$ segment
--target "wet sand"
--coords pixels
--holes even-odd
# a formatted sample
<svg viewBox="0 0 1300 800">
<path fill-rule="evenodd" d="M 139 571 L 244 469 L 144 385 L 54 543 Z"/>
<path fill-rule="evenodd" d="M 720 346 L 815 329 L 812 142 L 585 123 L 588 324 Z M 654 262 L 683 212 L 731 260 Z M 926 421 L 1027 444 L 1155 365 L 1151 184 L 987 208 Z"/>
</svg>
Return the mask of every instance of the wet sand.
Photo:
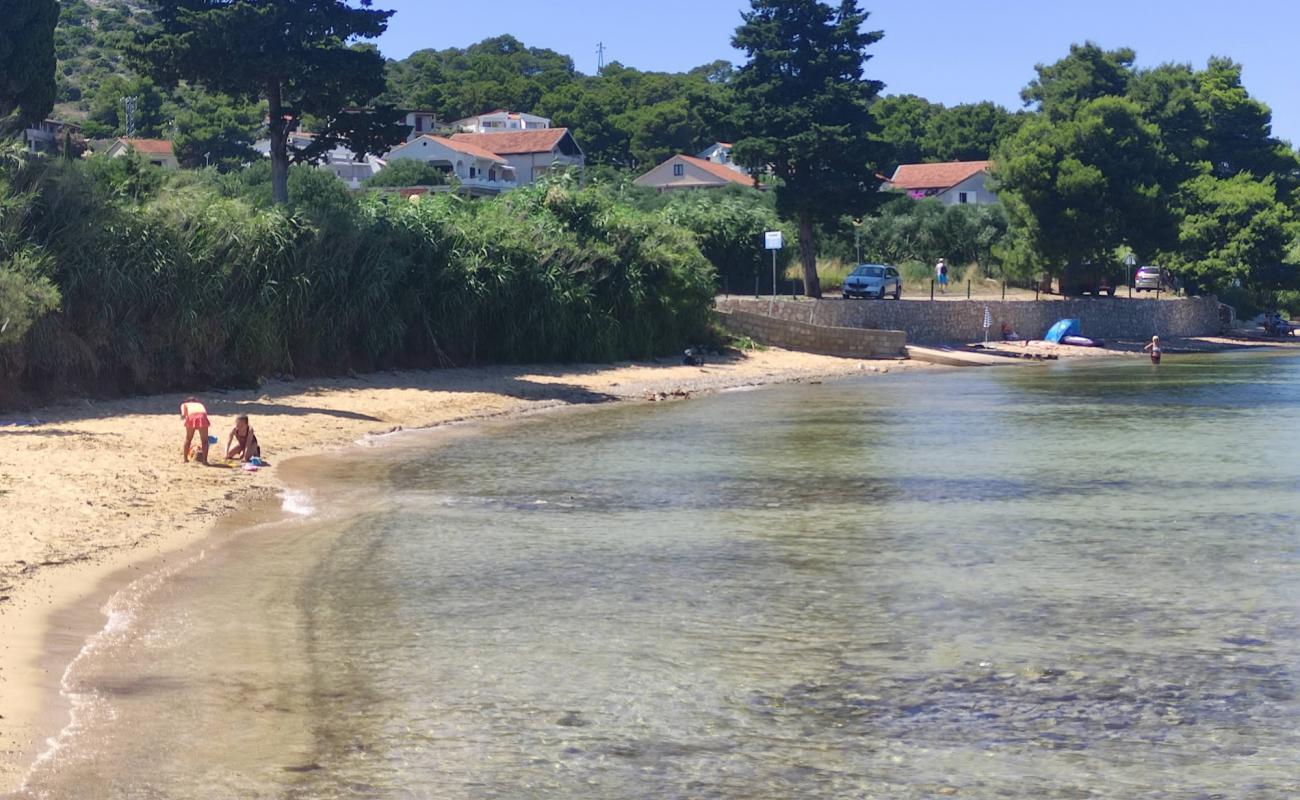
<svg viewBox="0 0 1300 800">
<path fill-rule="evenodd" d="M 275 467 L 254 473 L 181 462 L 182 427 L 178 414 L 181 393 L 102 402 L 84 400 L 0 418 L 0 795 L 13 790 L 47 738 L 56 733 L 66 712 L 55 703 L 63 670 L 88 637 L 104 624 L 99 609 L 120 584 L 184 557 L 212 531 L 216 521 L 240 511 L 255 513 L 260 501 L 275 496 L 284 483 Z M 237 414 L 248 414 L 270 462 L 375 442 L 373 437 L 399 430 L 615 401 L 666 401 L 731 388 L 925 367 L 914 362 L 849 360 L 768 349 L 693 368 L 664 362 L 593 366 L 511 367 L 379 373 L 347 379 L 266 383 L 258 390 L 201 393 L 212 417 L 215 461 Z"/>
</svg>

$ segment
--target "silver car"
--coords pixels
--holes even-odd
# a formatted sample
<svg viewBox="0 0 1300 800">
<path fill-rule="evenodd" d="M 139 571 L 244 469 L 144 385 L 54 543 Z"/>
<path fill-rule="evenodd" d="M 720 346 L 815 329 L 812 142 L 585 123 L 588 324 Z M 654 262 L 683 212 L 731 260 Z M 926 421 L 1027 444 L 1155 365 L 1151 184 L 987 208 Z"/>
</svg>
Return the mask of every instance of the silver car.
<svg viewBox="0 0 1300 800">
<path fill-rule="evenodd" d="M 872 264 L 860 264 L 845 279 L 842 286 L 842 294 L 845 299 L 852 297 L 872 297 L 884 299 L 888 294 L 896 300 L 901 298 L 901 277 L 897 269 L 891 266 Z"/>
<path fill-rule="evenodd" d="M 1137 292 L 1148 291 L 1173 291 L 1177 289 L 1177 283 L 1169 270 L 1158 266 L 1142 266 L 1136 272 L 1133 288 Z"/>
</svg>

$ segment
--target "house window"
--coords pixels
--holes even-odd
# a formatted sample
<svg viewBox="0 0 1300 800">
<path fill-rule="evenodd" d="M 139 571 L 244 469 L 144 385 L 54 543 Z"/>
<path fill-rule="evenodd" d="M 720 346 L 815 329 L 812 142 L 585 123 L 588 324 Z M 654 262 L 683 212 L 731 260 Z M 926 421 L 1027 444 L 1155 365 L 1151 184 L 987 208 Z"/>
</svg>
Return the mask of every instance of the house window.
<svg viewBox="0 0 1300 800">
<path fill-rule="evenodd" d="M 673 165 L 673 173 L 674 177 L 680 177 L 684 176 L 684 164 L 678 163 Z"/>
<path fill-rule="evenodd" d="M 958 195 L 958 204 L 968 204 L 974 202 L 974 193 L 960 192 Z"/>
<path fill-rule="evenodd" d="M 496 169 L 489 169 L 488 180 L 490 181 L 496 181 Z"/>
<path fill-rule="evenodd" d="M 476 167 L 471 166 L 469 169 L 469 178 L 473 179 L 476 177 L 477 171 Z"/>
</svg>

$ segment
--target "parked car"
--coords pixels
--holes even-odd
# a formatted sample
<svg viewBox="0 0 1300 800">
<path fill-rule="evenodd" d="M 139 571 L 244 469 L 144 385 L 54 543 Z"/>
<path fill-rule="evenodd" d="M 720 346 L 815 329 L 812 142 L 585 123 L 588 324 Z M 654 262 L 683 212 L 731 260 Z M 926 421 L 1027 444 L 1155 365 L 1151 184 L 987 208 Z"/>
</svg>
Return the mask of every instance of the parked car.
<svg viewBox="0 0 1300 800">
<path fill-rule="evenodd" d="M 1137 270 L 1134 280 L 1134 291 L 1140 292 L 1145 291 L 1173 291 L 1177 289 L 1176 281 L 1168 269 L 1157 266 L 1142 266 Z"/>
<path fill-rule="evenodd" d="M 860 264 L 845 279 L 842 286 L 842 294 L 845 299 L 852 297 L 874 297 L 882 299 L 890 294 L 897 301 L 901 296 L 901 277 L 897 269 L 891 266 L 871 264 Z"/>
</svg>

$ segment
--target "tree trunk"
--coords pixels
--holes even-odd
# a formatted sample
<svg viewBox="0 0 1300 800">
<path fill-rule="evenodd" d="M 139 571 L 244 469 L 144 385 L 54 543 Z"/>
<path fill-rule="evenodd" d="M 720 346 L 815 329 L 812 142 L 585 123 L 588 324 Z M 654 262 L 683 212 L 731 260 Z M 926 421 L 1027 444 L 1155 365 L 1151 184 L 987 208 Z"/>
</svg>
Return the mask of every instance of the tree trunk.
<svg viewBox="0 0 1300 800">
<path fill-rule="evenodd" d="M 280 85 L 278 81 L 272 81 L 267 87 L 270 147 L 269 151 L 272 167 L 272 192 L 273 202 L 283 205 L 288 203 L 288 194 L 287 185 L 289 162 L 288 147 L 289 126 L 284 119 Z"/>
<path fill-rule="evenodd" d="M 815 235 L 811 216 L 806 212 L 800 212 L 798 220 L 799 252 L 804 274 L 805 295 L 812 298 L 821 298 L 822 294 L 818 275 L 816 269 L 816 246 Z"/>
</svg>

